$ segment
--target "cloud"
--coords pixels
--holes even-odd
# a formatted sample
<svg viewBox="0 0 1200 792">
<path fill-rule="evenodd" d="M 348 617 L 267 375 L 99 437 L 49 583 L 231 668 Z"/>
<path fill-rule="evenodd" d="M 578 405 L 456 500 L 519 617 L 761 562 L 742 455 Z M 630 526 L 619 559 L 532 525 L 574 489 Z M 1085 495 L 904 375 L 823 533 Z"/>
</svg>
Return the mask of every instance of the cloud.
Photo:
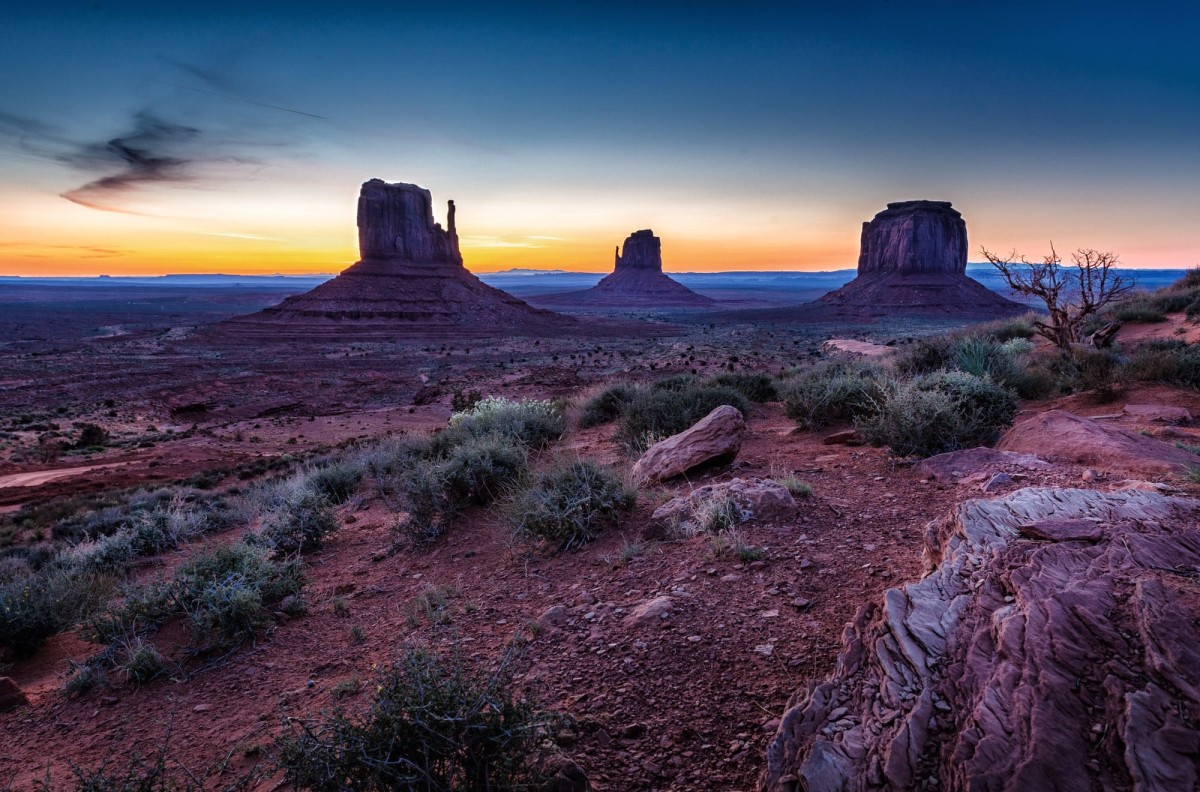
<svg viewBox="0 0 1200 792">
<path fill-rule="evenodd" d="M 192 169 L 204 159 L 195 152 L 202 133 L 198 128 L 169 122 L 143 111 L 135 115 L 133 131 L 102 144 L 86 144 L 74 153 L 61 155 L 58 159 L 66 164 L 83 169 L 106 170 L 116 168 L 116 172 L 91 181 L 61 195 L 68 200 L 93 209 L 134 213 L 113 203 L 113 199 L 147 184 L 184 182 L 192 179 Z"/>
</svg>

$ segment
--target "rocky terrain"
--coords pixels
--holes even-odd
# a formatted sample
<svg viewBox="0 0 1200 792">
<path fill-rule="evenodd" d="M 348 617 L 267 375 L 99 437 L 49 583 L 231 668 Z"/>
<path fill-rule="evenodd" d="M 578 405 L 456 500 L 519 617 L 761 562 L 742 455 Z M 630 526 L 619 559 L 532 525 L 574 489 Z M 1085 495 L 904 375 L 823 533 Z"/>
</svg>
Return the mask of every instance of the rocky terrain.
<svg viewBox="0 0 1200 792">
<path fill-rule="evenodd" d="M 703 307 L 716 305 L 716 301 L 693 291 L 667 276 L 662 270 L 661 240 L 650 230 L 639 230 L 630 235 L 615 253 L 614 270 L 593 287 L 586 290 L 531 297 L 530 301 L 538 304 L 564 306 L 634 308 L 661 307 Z"/>
<path fill-rule="evenodd" d="M 1195 537 L 1200 394 L 1178 369 L 1191 347 L 1171 342 L 1183 314 L 1156 325 L 1128 324 L 1114 379 L 1042 382 L 1051 351 L 1015 324 L 990 325 L 942 340 L 936 325 L 878 324 L 870 335 L 829 339 L 836 325 L 678 324 L 654 336 L 516 337 L 499 342 L 316 338 L 298 355 L 294 344 L 255 345 L 178 327 L 83 341 L 28 342 L 0 348 L 0 535 L 4 575 L 53 553 L 76 520 L 100 521 L 140 487 L 166 489 L 196 505 L 227 501 L 238 515 L 211 532 L 126 563 L 122 586 L 168 579 L 196 557 L 270 531 L 269 493 L 301 488 L 319 472 L 347 468 L 366 471 L 329 509 L 333 528 L 303 556 L 302 606 L 277 600 L 253 635 L 220 652 L 200 646 L 180 615 L 139 636 L 161 654 L 164 670 L 134 678 L 130 659 L 81 693 L 79 670 L 131 650 L 100 645 L 85 625 L 64 628 L 29 657 L 6 657 L 0 683 L 0 788 L 73 788 L 73 771 L 123 773 L 131 757 L 163 757 L 170 774 L 209 789 L 285 789 L 276 738 L 338 706 L 358 712 L 374 700 L 376 675 L 413 646 L 492 670 L 506 662 L 517 686 L 568 723 L 545 750 L 564 763 L 556 790 L 1189 788 L 1196 768 L 1194 652 L 1200 537 Z M 616 521 L 566 546 L 513 530 L 517 493 L 457 507 L 426 545 L 402 542 L 411 515 L 390 473 L 363 462 L 406 440 L 455 434 L 447 419 L 489 394 L 562 412 L 561 433 L 528 453 L 527 489 L 566 459 L 596 463 L 638 494 Z M 821 388 L 869 384 L 877 375 L 991 388 L 957 368 L 903 375 L 940 343 L 949 359 L 980 344 L 1018 369 L 993 368 L 1031 395 L 1017 400 L 988 446 L 904 459 L 879 442 L 890 428 L 852 414 L 853 390 L 831 399 Z M 84 534 L 71 558 L 106 538 Z M 81 441 L 88 424 L 104 433 L 96 446 Z"/>
</svg>

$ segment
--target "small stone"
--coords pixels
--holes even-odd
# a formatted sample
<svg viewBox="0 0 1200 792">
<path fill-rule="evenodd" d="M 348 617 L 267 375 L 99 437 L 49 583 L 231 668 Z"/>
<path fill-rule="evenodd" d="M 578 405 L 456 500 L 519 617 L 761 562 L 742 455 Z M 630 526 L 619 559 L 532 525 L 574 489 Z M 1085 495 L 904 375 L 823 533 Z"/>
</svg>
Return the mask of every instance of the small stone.
<svg viewBox="0 0 1200 792">
<path fill-rule="evenodd" d="M 192 709 L 193 712 L 200 713 L 207 712 L 211 710 L 212 708 L 210 704 L 196 704 Z"/>
<path fill-rule="evenodd" d="M 774 644 L 767 643 L 755 646 L 754 651 L 759 654 L 770 657 L 773 653 L 775 648 Z"/>
</svg>

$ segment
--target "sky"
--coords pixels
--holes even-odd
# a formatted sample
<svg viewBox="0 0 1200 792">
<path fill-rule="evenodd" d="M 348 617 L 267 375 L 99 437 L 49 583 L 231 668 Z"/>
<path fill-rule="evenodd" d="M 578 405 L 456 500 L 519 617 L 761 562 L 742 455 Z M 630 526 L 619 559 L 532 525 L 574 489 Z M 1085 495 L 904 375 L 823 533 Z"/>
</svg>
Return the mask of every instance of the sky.
<svg viewBox="0 0 1200 792">
<path fill-rule="evenodd" d="M 1200 264 L 1200 9 L 1197 3 L 754 3 L 412 3 L 130 2 L 40 3 L 5 9 L 0 32 L 0 275 L 336 272 L 356 260 L 355 202 L 360 184 L 373 177 L 430 188 L 443 223 L 445 200 L 454 198 L 465 264 L 479 273 L 521 267 L 605 272 L 616 246 L 632 231 L 651 227 L 660 237 L 667 271 L 828 270 L 855 266 L 862 223 L 894 200 L 951 200 L 967 221 L 972 260 L 983 260 L 978 248 L 1038 255 L 1084 247 L 1115 251 L 1129 267 L 1186 267 Z"/>
</svg>

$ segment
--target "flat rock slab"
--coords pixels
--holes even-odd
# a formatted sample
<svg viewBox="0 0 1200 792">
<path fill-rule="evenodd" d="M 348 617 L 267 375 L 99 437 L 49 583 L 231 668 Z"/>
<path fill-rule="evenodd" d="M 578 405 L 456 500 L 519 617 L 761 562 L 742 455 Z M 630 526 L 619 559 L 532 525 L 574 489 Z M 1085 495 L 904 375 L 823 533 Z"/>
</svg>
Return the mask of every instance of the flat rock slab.
<svg viewBox="0 0 1200 792">
<path fill-rule="evenodd" d="M 1060 410 L 1051 410 L 1016 424 L 1001 439 L 996 448 L 1003 450 L 1033 454 L 1047 460 L 1085 465 L 1110 473 L 1117 472 L 1148 476 L 1164 476 L 1184 473 L 1192 467 L 1200 465 L 1200 456 L 1144 435 L 1115 426 L 1105 424 Z"/>
<path fill-rule="evenodd" d="M 784 486 L 770 479 L 749 479 L 734 478 L 729 481 L 706 485 L 698 488 L 688 494 L 674 498 L 654 511 L 651 520 L 658 527 L 689 526 L 706 503 L 725 498 L 730 499 L 737 509 L 739 522 L 775 520 L 791 516 L 797 511 L 796 501 Z"/>
<path fill-rule="evenodd" d="M 940 481 L 952 481 L 979 473 L 1006 470 L 1052 470 L 1053 465 L 1033 455 L 1000 450 L 984 447 L 979 447 L 945 453 L 926 458 L 915 466 L 916 473 Z"/>
<path fill-rule="evenodd" d="M 1192 417 L 1189 411 L 1185 408 L 1166 405 L 1127 404 L 1122 409 L 1123 415 L 1146 421 L 1170 423 L 1180 423 L 1192 421 Z"/>
<path fill-rule="evenodd" d="M 770 747 L 759 789 L 775 792 L 865 792 L 869 790 L 986 790 L 990 792 L 1196 789 L 1200 776 L 1200 734 L 1194 725 L 1200 716 L 1200 579 L 1200 502 L 1153 493 L 1028 487 L 997 499 L 965 501 L 928 527 L 926 538 L 927 575 L 862 607 L 846 629 L 835 673 L 793 694 Z"/>
</svg>

